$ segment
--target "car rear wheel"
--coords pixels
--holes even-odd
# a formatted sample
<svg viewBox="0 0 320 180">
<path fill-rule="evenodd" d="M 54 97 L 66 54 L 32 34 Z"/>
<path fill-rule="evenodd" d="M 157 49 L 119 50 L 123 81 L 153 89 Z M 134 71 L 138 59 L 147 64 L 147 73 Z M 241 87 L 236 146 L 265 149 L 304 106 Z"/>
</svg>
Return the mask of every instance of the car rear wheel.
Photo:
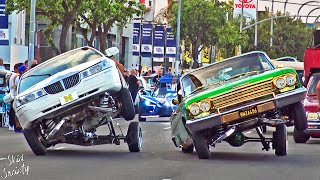
<svg viewBox="0 0 320 180">
<path fill-rule="evenodd" d="M 299 131 L 302 131 L 306 129 L 307 127 L 307 119 L 305 110 L 302 103 L 301 102 L 297 102 L 297 103 L 290 105 L 289 112 L 289 117 L 294 120 L 294 124 L 295 128 Z"/>
<path fill-rule="evenodd" d="M 283 156 L 287 155 L 287 126 L 284 124 L 279 124 L 276 126 L 276 130 L 273 135 L 273 147 L 275 150 L 275 154 L 278 156 Z"/>
<path fill-rule="evenodd" d="M 141 150 L 142 144 L 142 132 L 141 128 L 139 124 L 139 122 L 131 122 L 129 125 L 127 133 L 126 139 L 128 146 L 130 152 L 139 152 Z"/>
<path fill-rule="evenodd" d="M 128 89 L 123 87 L 119 93 L 119 98 L 121 102 L 122 106 L 121 113 L 120 113 L 125 120 L 129 121 L 134 119 L 135 115 L 135 110 L 132 99 L 131 95 Z"/>
<path fill-rule="evenodd" d="M 193 144 L 189 146 L 190 147 L 184 148 L 182 146 L 182 152 L 185 153 L 193 153 L 194 149 L 194 145 Z"/>
<path fill-rule="evenodd" d="M 39 156 L 48 154 L 47 153 L 47 151 L 45 145 L 42 143 L 41 138 L 38 134 L 34 129 L 25 129 L 24 128 L 23 133 L 30 147 L 34 154 Z"/>
<path fill-rule="evenodd" d="M 198 133 L 198 132 L 192 135 L 192 137 L 193 143 L 199 158 L 200 159 L 209 159 L 211 158 L 211 154 L 209 149 L 209 145 L 206 142 L 204 135 L 202 133 Z"/>
<path fill-rule="evenodd" d="M 294 127 L 293 138 L 296 144 L 297 143 L 306 143 L 310 138 L 310 136 L 303 131 L 299 131 L 295 128 Z"/>
</svg>

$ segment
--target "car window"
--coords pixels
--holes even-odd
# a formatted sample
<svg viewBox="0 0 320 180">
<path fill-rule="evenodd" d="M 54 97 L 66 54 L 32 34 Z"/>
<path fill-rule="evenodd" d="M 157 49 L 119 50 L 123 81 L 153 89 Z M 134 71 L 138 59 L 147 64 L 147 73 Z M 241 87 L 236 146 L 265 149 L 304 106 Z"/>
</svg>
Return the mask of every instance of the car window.
<svg viewBox="0 0 320 180">
<path fill-rule="evenodd" d="M 228 59 L 200 69 L 189 74 L 183 77 L 182 82 L 183 91 L 184 96 L 187 96 L 195 90 L 196 88 L 204 86 L 218 83 L 223 81 L 227 81 L 234 78 L 242 76 L 249 76 L 254 75 L 253 72 L 257 73 L 261 73 L 269 70 L 274 69 L 268 57 L 263 53 L 253 53 Z"/>
<path fill-rule="evenodd" d="M 320 76 L 319 75 L 317 76 L 312 76 L 308 84 L 308 95 L 316 95 L 317 93 L 316 94 L 316 89 L 317 85 L 320 80 Z"/>
<path fill-rule="evenodd" d="M 34 68 L 25 75 L 23 77 L 21 80 L 19 88 L 19 93 L 20 93 L 31 87 L 41 81 L 57 73 L 87 62 L 103 57 L 102 56 L 99 52 L 89 48 L 81 48 L 83 49 L 79 49 L 72 51 L 66 53 L 61 56 L 56 57 L 43 64 L 39 65 L 35 68 Z"/>
</svg>

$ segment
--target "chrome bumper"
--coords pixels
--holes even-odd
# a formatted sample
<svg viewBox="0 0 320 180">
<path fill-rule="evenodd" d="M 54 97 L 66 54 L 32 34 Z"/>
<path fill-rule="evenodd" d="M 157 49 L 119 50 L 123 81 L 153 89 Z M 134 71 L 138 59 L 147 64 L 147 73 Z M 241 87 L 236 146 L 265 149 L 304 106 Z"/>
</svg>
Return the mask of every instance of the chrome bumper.
<svg viewBox="0 0 320 180">
<path fill-rule="evenodd" d="M 234 121 L 235 121 L 239 119 L 239 110 L 241 110 L 255 106 L 257 107 L 259 113 L 265 112 L 276 108 L 280 108 L 297 102 L 301 102 L 305 97 L 306 93 L 306 88 L 302 87 L 301 87 L 294 90 L 280 94 L 271 99 L 266 100 L 254 103 L 244 106 L 233 109 L 219 114 L 214 114 L 204 117 L 188 120 L 187 119 L 186 126 L 192 133 L 199 131 L 217 126 Z M 229 119 L 233 119 L 236 118 L 235 120 L 231 120 Z"/>
<path fill-rule="evenodd" d="M 320 127 L 320 122 L 308 122 L 308 127 L 305 131 L 305 133 L 311 133 L 309 134 L 316 133 L 320 133 L 320 129 L 318 128 L 309 128 L 309 126 L 316 126 Z"/>
</svg>

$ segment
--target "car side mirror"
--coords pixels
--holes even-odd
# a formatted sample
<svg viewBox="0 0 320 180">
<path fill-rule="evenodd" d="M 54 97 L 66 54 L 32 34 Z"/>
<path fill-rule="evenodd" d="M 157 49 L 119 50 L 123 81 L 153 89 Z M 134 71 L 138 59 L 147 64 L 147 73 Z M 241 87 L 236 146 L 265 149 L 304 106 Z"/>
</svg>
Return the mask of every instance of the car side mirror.
<svg viewBox="0 0 320 180">
<path fill-rule="evenodd" d="M 172 99 L 172 104 L 174 105 L 178 105 L 179 103 L 178 99 Z"/>
<path fill-rule="evenodd" d="M 117 54 L 119 54 L 119 49 L 116 47 L 112 47 L 105 50 L 105 52 L 106 56 L 109 57 L 113 56 Z"/>
</svg>

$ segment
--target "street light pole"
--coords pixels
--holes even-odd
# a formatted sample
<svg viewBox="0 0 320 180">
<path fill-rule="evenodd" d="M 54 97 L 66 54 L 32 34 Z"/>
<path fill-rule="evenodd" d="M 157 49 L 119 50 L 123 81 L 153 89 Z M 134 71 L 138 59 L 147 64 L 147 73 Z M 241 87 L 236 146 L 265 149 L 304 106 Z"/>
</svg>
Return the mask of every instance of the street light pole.
<svg viewBox="0 0 320 180">
<path fill-rule="evenodd" d="M 30 19 L 29 42 L 29 49 L 28 64 L 29 70 L 31 67 L 32 61 L 34 58 L 34 54 L 35 38 L 35 14 L 36 0 L 31 0 L 30 9 Z"/>
<path fill-rule="evenodd" d="M 244 2 L 242 1 L 241 9 L 241 13 L 240 26 L 240 35 L 239 36 L 241 40 L 242 29 L 243 27 L 243 8 Z M 241 48 L 241 44 L 239 44 L 238 53 L 239 56 L 242 52 L 240 51 L 242 51 Z"/>
<path fill-rule="evenodd" d="M 175 66 L 175 73 L 177 76 L 178 72 L 180 57 L 180 26 L 181 22 L 180 24 L 181 12 L 181 0 L 178 0 L 178 11 L 177 22 L 177 26 L 176 43 L 176 49 Z"/>
</svg>

